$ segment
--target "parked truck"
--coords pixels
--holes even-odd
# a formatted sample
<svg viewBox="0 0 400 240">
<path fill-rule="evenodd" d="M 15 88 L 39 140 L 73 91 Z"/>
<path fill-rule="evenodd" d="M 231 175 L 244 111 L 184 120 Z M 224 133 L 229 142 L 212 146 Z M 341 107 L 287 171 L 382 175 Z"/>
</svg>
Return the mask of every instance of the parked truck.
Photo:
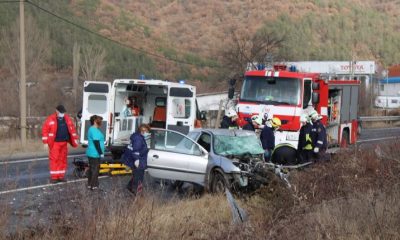
<svg viewBox="0 0 400 240">
<path fill-rule="evenodd" d="M 273 69 L 259 69 L 247 71 L 244 76 L 244 79 L 236 107 L 238 114 L 240 124 L 245 124 L 245 120 L 256 114 L 268 114 L 269 117 L 278 117 L 282 123 L 280 130 L 276 132 L 275 145 L 284 144 L 288 147 L 297 148 L 300 126 L 300 115 L 309 113 L 314 109 L 323 116 L 322 121 L 327 129 L 329 147 L 338 146 L 344 147 L 349 144 L 353 144 L 357 141 L 358 119 L 358 103 L 360 80 L 338 80 L 330 76 L 318 73 L 314 73 L 298 72 L 292 68 L 288 69 L 286 65 L 275 65 Z"/>
</svg>

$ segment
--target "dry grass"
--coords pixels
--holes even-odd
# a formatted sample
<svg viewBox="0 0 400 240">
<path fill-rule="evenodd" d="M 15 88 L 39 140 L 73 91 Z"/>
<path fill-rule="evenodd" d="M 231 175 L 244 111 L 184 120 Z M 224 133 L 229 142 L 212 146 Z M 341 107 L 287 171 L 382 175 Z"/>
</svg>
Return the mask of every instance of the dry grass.
<svg viewBox="0 0 400 240">
<path fill-rule="evenodd" d="M 95 194 L 86 194 L 86 190 L 74 188 L 64 190 L 69 192 L 68 199 L 60 199 L 56 195 L 51 199 L 55 202 L 66 202 L 66 205 L 56 204 L 55 211 L 47 224 L 37 226 L 28 230 L 21 230 L 7 238 L 14 239 L 175 239 L 352 239 L 400 239 L 400 170 L 400 143 L 383 146 L 379 152 L 373 149 L 352 153 L 345 153 L 338 155 L 330 162 L 320 163 L 303 171 L 292 172 L 291 181 L 293 188 L 289 190 L 276 178 L 272 179 L 271 183 L 250 196 L 237 196 L 238 202 L 249 214 L 249 220 L 243 224 L 234 225 L 226 197 L 206 194 L 197 199 L 192 197 L 167 199 L 160 197 L 159 193 L 148 192 L 134 201 L 131 197 L 122 196 L 118 186 L 104 197 L 99 197 Z M 0 226 L 7 223 L 8 210 L 3 210 Z"/>
<path fill-rule="evenodd" d="M 69 190 L 69 201 L 62 200 L 65 205 L 55 205 L 49 225 L 38 225 L 8 236 L 12 239 L 52 239 L 56 238 L 73 239 L 189 239 L 209 239 L 224 235 L 232 230 L 230 211 L 224 196 L 214 196 L 208 195 L 198 199 L 190 198 L 182 200 L 174 199 L 167 201 L 163 200 L 156 194 L 148 193 L 134 200 L 130 197 L 122 197 L 118 191 L 112 192 L 100 199 L 97 193 L 91 194 L 80 193 L 75 190 Z M 72 210 L 69 202 L 77 202 Z"/>
</svg>

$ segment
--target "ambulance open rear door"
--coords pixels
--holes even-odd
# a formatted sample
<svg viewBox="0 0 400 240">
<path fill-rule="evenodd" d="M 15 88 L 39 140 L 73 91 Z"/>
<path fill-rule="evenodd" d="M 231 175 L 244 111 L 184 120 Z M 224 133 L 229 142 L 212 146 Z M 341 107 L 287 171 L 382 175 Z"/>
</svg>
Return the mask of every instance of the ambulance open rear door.
<svg viewBox="0 0 400 240">
<path fill-rule="evenodd" d="M 82 145 L 87 145 L 87 133 L 90 126 L 90 117 L 94 115 L 102 116 L 103 120 L 101 130 L 105 136 L 106 142 L 109 138 L 109 133 L 108 129 L 110 128 L 109 116 L 110 118 L 110 106 L 109 104 L 111 88 L 111 84 L 109 82 L 85 81 L 83 91 L 83 96 L 82 115 L 81 122 L 80 141 Z"/>
<path fill-rule="evenodd" d="M 174 130 L 186 134 L 194 128 L 194 123 L 196 115 L 196 103 L 195 101 L 196 91 L 195 87 L 183 84 L 178 86 L 177 85 L 169 87 L 167 102 L 167 121 L 166 125 L 167 129 Z"/>
</svg>

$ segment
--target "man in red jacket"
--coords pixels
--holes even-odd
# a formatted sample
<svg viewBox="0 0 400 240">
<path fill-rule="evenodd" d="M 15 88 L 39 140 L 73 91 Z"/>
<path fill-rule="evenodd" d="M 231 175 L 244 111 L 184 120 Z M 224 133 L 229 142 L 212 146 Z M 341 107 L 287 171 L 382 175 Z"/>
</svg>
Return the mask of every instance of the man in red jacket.
<svg viewBox="0 0 400 240">
<path fill-rule="evenodd" d="M 67 159 L 68 149 L 67 144 L 70 143 L 73 147 L 77 147 L 78 143 L 77 141 L 78 137 L 72 120 L 66 113 L 65 115 L 66 110 L 63 105 L 58 105 L 56 108 L 56 112 L 49 116 L 44 123 L 42 129 L 42 139 L 45 148 L 49 150 L 50 172 L 50 182 L 53 183 L 61 182 L 65 182 L 65 175 L 67 168 Z"/>
</svg>

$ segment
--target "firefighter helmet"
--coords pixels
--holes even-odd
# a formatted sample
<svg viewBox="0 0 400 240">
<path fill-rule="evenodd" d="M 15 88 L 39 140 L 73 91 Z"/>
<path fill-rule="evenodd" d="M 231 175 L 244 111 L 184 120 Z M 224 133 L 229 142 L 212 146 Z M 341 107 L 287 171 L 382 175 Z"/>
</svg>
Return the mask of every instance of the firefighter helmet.
<svg viewBox="0 0 400 240">
<path fill-rule="evenodd" d="M 281 125 L 281 120 L 279 118 L 275 117 L 273 119 L 272 117 L 271 124 L 273 128 L 279 128 Z"/>
<path fill-rule="evenodd" d="M 314 120 L 318 120 L 322 119 L 322 116 L 318 114 L 319 113 L 315 110 L 313 110 L 310 114 L 310 116 L 309 114 L 310 119 Z"/>
<path fill-rule="evenodd" d="M 258 125 L 262 125 L 262 117 L 259 115 L 253 115 L 251 118 L 251 120 L 257 124 Z"/>
<path fill-rule="evenodd" d="M 227 117 L 231 118 L 237 116 L 237 114 L 235 110 L 233 109 L 229 109 L 226 114 Z"/>
<path fill-rule="evenodd" d="M 310 119 L 308 115 L 304 114 L 303 113 L 300 117 L 300 122 L 303 123 L 309 122 Z"/>
</svg>

